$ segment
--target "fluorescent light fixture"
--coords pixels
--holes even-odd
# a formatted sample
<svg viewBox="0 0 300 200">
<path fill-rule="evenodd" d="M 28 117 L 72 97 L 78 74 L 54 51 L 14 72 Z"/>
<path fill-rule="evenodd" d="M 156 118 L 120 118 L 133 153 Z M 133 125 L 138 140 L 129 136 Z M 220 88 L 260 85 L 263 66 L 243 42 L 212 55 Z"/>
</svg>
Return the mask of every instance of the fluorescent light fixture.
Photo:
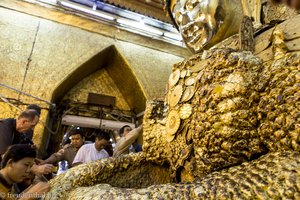
<svg viewBox="0 0 300 200">
<path fill-rule="evenodd" d="M 117 18 L 117 22 L 121 24 L 122 25 L 127 25 L 125 26 L 133 27 L 140 30 L 150 33 L 158 35 L 163 35 L 163 32 L 158 29 L 145 25 L 143 20 L 142 20 L 139 22 L 126 19 L 119 18 L 118 20 Z"/>
<path fill-rule="evenodd" d="M 163 33 L 163 32 L 158 29 L 150 27 L 151 26 L 145 26 L 147 25 L 141 27 L 143 31 L 144 29 L 145 31 L 159 35 L 161 35 L 162 37 Z"/>
<path fill-rule="evenodd" d="M 92 10 L 97 10 L 97 4 L 94 2 Z"/>
<path fill-rule="evenodd" d="M 145 25 L 144 19 L 142 18 L 139 23 L 142 25 Z"/>
<path fill-rule="evenodd" d="M 92 10 L 89 8 L 84 7 L 79 5 L 64 1 L 60 1 L 60 4 L 67 7 L 77 10 L 87 13 L 103 18 L 108 20 L 113 21 L 115 18 L 107 14 L 105 14 L 101 12 L 93 10 Z"/>
<path fill-rule="evenodd" d="M 135 13 L 98 1 L 97 1 L 92 4 L 91 3 L 85 4 L 79 4 L 79 3 L 67 0 L 39 0 L 42 1 L 57 1 L 57 4 L 74 10 L 74 12 L 79 11 L 85 14 L 89 14 L 100 18 L 101 19 L 106 20 L 111 25 L 134 33 L 161 40 L 180 46 L 184 46 L 182 42 L 182 39 L 177 30 L 169 24 Z"/>
<path fill-rule="evenodd" d="M 164 32 L 164 36 L 178 41 L 182 41 L 182 39 L 181 35 L 175 33 L 169 32 Z"/>
<path fill-rule="evenodd" d="M 120 18 L 116 20 L 118 21 L 117 22 L 121 24 L 137 28 L 140 28 L 141 27 L 141 23 L 138 23 L 140 22 L 124 19 Z"/>
<path fill-rule="evenodd" d="M 52 4 L 56 4 L 57 2 L 57 0 L 41 0 L 39 1 Z"/>
</svg>

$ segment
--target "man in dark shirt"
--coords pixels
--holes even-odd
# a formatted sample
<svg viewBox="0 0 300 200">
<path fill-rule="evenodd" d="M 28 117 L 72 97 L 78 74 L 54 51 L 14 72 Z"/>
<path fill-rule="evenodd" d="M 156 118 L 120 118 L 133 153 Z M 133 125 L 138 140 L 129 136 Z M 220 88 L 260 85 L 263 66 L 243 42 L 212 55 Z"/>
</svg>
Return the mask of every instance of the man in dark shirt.
<svg viewBox="0 0 300 200">
<path fill-rule="evenodd" d="M 34 129 L 34 128 L 37 124 L 39 119 L 39 115 L 38 114 L 35 110 L 30 109 L 24 111 L 19 115 L 17 119 L 11 118 L 0 120 L 0 155 L 2 155 L 10 145 L 15 144 L 33 144 L 31 140 L 27 137 L 26 136 L 26 132 L 27 132 Z"/>
</svg>

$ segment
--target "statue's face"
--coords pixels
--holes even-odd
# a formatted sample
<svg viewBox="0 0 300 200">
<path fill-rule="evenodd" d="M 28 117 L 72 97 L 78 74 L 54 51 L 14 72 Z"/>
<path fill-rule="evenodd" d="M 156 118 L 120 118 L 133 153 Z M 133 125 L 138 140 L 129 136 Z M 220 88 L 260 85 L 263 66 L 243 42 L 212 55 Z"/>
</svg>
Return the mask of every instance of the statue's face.
<svg viewBox="0 0 300 200">
<path fill-rule="evenodd" d="M 235 0 L 173 0 L 170 5 L 170 9 L 172 13 L 174 19 L 176 23 L 179 28 L 183 38 L 187 46 L 195 52 L 199 52 L 204 48 L 208 48 L 212 46 L 216 43 L 237 32 L 239 27 L 238 23 L 239 23 L 242 17 L 242 8 L 239 0 Z M 232 26 L 229 30 L 229 26 Z"/>
</svg>

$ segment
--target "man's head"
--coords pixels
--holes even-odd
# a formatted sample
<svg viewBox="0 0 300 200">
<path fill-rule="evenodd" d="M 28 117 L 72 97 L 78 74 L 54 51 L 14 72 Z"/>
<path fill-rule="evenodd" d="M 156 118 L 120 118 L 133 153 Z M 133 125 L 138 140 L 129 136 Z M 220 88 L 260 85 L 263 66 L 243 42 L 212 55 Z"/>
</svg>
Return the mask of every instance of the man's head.
<svg viewBox="0 0 300 200">
<path fill-rule="evenodd" d="M 31 145 L 23 144 L 16 144 L 18 145 L 13 145 L 9 147 L 5 153 L 4 153 L 2 162 L 1 163 L 1 169 L 5 170 L 6 172 L 7 177 L 5 178 L 8 178 L 10 182 L 20 183 L 21 182 L 29 176 L 31 171 L 31 167 L 34 163 L 34 159 L 36 158 L 36 153 L 35 149 L 32 148 Z"/>
<path fill-rule="evenodd" d="M 83 129 L 73 129 L 71 130 L 69 136 L 70 134 L 71 145 L 75 147 L 75 148 L 79 148 L 83 145 L 85 140 L 84 134 L 82 130 Z"/>
<path fill-rule="evenodd" d="M 26 110 L 32 109 L 36 111 L 40 117 L 41 111 L 41 107 L 36 104 L 29 104 L 26 108 Z"/>
<path fill-rule="evenodd" d="M 37 124 L 39 119 L 39 115 L 36 111 L 32 109 L 28 109 L 28 110 L 23 111 L 18 117 L 16 121 L 16 130 L 21 133 L 25 133 L 29 131 L 29 130 L 33 130 Z"/>
<path fill-rule="evenodd" d="M 272 3 L 284 3 L 293 8 L 299 10 L 300 8 L 300 0 L 271 0 Z"/>
<path fill-rule="evenodd" d="M 243 16 L 242 5 L 240 0 L 225 0 L 221 1 L 217 0 L 166 0 L 166 4 L 169 14 L 173 21 L 180 32 L 188 48 L 192 50 L 195 53 L 202 51 L 202 49 L 206 49 L 211 47 L 215 44 L 234 34 L 238 32 L 240 22 Z"/>
<path fill-rule="evenodd" d="M 119 135 L 122 137 L 127 135 L 132 129 L 129 125 L 126 125 L 122 127 L 119 131 Z"/>
<path fill-rule="evenodd" d="M 102 130 L 98 130 L 100 131 L 95 132 L 95 149 L 96 147 L 97 151 L 99 151 L 105 148 L 109 143 L 110 137 L 108 133 Z"/>
</svg>

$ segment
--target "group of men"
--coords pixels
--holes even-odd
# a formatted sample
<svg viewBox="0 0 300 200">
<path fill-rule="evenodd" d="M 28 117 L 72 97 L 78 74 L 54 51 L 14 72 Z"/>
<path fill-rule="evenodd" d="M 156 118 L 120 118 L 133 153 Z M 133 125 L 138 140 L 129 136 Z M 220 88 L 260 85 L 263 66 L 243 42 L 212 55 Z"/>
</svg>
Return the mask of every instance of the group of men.
<svg viewBox="0 0 300 200">
<path fill-rule="evenodd" d="M 126 125 L 120 129 L 119 133 L 121 137 L 116 144 L 113 152 L 110 152 L 111 145 L 110 141 L 110 137 L 108 133 L 100 130 L 95 132 L 95 142 L 93 143 L 85 140 L 84 132 L 80 129 L 75 129 L 71 130 L 69 134 L 71 142 L 70 144 L 66 144 L 62 149 L 52 155 L 42 163 L 53 164 L 57 163 L 59 161 L 66 160 L 69 167 L 76 166 L 83 163 L 87 163 L 91 161 L 109 157 L 112 156 L 117 157 L 129 153 L 129 148 L 135 141 L 142 131 L 142 126 L 132 130 L 130 126 Z M 142 149 L 138 149 L 135 151 L 139 151 Z"/>
<path fill-rule="evenodd" d="M 42 164 L 55 164 L 60 161 L 64 160 L 67 161 L 69 168 L 80 164 L 89 162 L 91 161 L 109 157 L 110 156 L 105 149 L 110 143 L 110 138 L 107 132 L 101 131 L 95 132 L 95 142 L 93 143 L 85 141 L 85 137 L 83 131 L 80 129 L 72 129 L 69 134 L 71 142 L 72 143 L 64 145 L 64 147 L 57 152 L 51 155 L 49 158 L 42 162 Z"/>
<path fill-rule="evenodd" d="M 142 131 L 141 127 L 131 130 L 131 126 L 125 126 L 120 129 L 122 137 L 117 143 L 113 152 L 108 148 L 111 145 L 109 133 L 101 130 L 95 132 L 95 142 L 93 143 L 86 141 L 85 140 L 84 132 L 80 129 L 72 129 L 69 133 L 71 143 L 66 145 L 57 152 L 51 155 L 48 159 L 44 160 L 37 159 L 37 164 L 33 165 L 32 169 L 32 173 L 38 175 L 43 175 L 52 173 L 54 169 L 54 165 L 63 160 L 67 161 L 69 168 L 80 164 L 112 156 L 119 156 L 128 153 L 128 150 L 131 145 L 137 138 Z M 35 147 L 34 143 L 32 142 L 33 130 L 38 123 L 41 112 L 41 108 L 37 105 L 31 103 L 16 119 L 10 118 L 0 120 L 0 160 L 2 154 L 4 154 L 8 147 L 14 144 L 29 144 Z"/>
</svg>

